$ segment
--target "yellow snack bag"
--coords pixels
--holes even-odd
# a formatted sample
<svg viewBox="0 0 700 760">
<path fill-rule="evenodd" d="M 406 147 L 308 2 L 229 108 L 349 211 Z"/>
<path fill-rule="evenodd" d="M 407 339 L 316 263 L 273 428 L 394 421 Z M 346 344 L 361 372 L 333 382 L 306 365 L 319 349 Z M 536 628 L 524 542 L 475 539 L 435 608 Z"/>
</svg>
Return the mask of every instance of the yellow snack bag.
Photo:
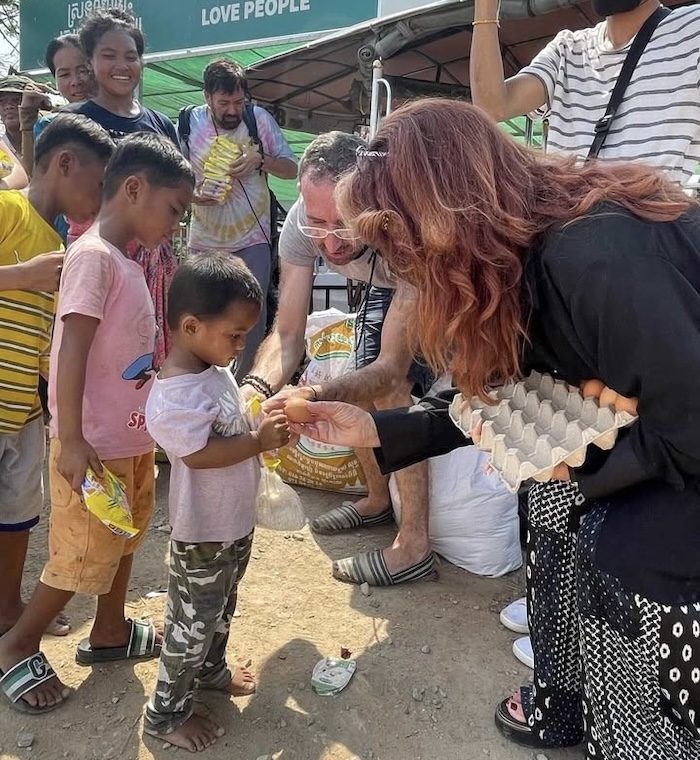
<svg viewBox="0 0 700 760">
<path fill-rule="evenodd" d="M 0 179 L 3 179 L 8 176 L 11 172 L 13 168 L 13 163 L 11 159 L 6 152 L 0 149 Z"/>
<path fill-rule="evenodd" d="M 214 198 L 220 203 L 225 201 L 232 189 L 232 183 L 229 174 L 230 165 L 242 155 L 241 146 L 224 136 L 217 136 L 213 142 L 203 168 L 203 178 L 198 191 L 200 195 Z"/>
<path fill-rule="evenodd" d="M 133 526 L 132 515 L 127 499 L 125 486 L 120 479 L 106 468 L 103 468 L 103 476 L 100 480 L 92 469 L 88 468 L 82 487 L 83 499 L 89 511 L 93 514 L 116 535 L 132 538 L 138 534 L 140 530 Z"/>
</svg>

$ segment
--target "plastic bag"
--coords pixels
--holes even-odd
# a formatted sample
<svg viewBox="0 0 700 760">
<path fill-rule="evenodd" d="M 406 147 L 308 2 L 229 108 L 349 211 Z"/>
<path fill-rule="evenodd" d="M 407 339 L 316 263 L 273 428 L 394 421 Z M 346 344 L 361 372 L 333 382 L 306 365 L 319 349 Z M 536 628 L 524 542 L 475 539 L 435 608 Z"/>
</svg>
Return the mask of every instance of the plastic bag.
<svg viewBox="0 0 700 760">
<path fill-rule="evenodd" d="M 293 488 L 286 484 L 273 468 L 265 465 L 262 470 L 256 505 L 256 521 L 258 526 L 269 529 L 285 531 L 294 531 L 302 529 L 305 525 L 306 519 L 301 500 Z"/>
<path fill-rule="evenodd" d="M 82 487 L 83 499 L 88 510 L 93 514 L 116 535 L 132 538 L 138 534 L 140 530 L 133 526 L 132 515 L 127 499 L 125 486 L 120 479 L 105 467 L 103 467 L 103 477 L 99 479 L 92 469 L 88 468 Z"/>
<path fill-rule="evenodd" d="M 487 474 L 485 468 L 488 463 L 488 455 L 473 446 L 465 446 L 445 455 L 429 459 L 429 536 L 431 548 L 450 562 L 470 572 L 480 575 L 498 577 L 517 569 L 522 565 L 522 557 L 519 536 L 518 497 L 509 492 L 505 484 L 496 473 Z M 390 478 L 390 492 L 396 520 L 400 524 L 401 504 L 395 477 Z"/>
</svg>

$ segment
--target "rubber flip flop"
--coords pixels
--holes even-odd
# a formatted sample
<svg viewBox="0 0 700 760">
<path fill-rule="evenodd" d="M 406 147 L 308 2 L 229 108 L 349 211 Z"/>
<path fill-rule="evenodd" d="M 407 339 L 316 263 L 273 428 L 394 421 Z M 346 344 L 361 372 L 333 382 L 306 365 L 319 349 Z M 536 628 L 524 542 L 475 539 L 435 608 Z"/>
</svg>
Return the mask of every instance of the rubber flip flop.
<svg viewBox="0 0 700 760">
<path fill-rule="evenodd" d="M 6 672 L 0 671 L 0 692 L 14 709 L 25 714 L 38 715 L 50 712 L 61 706 L 65 700 L 50 706 L 39 707 L 30 705 L 23 699 L 24 695 L 52 679 L 57 675 L 43 653 L 39 652 L 22 660 Z"/>
<path fill-rule="evenodd" d="M 151 623 L 129 619 L 130 627 L 130 635 L 128 643 L 124 646 L 112 647 L 103 647 L 93 648 L 88 638 L 83 639 L 79 644 L 76 650 L 76 662 L 81 665 L 89 665 L 127 660 L 139 660 L 152 659 L 160 656 L 161 644 L 157 642 L 157 632 L 155 626 Z"/>
</svg>

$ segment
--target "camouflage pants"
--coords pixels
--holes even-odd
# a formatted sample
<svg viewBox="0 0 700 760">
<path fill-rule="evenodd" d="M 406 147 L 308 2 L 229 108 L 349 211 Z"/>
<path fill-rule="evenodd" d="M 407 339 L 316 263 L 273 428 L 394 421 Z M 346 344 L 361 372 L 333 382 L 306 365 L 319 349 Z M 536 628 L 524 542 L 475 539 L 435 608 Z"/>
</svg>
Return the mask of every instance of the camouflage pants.
<svg viewBox="0 0 700 760">
<path fill-rule="evenodd" d="M 244 574 L 249 560 L 253 538 L 252 534 L 233 543 L 211 543 L 193 544 L 171 541 L 168 596 L 165 611 L 164 636 L 156 688 L 145 709 L 145 728 L 152 733 L 165 734 L 174 731 L 192 716 L 195 688 L 221 689 L 230 682 L 232 675 L 226 663 L 226 651 L 231 620 L 236 606 L 238 585 Z"/>
</svg>

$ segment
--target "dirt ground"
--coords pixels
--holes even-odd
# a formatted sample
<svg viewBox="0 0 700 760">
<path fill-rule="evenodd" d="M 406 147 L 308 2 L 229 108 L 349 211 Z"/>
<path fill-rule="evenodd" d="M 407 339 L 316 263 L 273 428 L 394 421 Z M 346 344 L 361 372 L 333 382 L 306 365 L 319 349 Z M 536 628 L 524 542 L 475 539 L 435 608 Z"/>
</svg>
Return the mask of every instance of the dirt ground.
<svg viewBox="0 0 700 760">
<path fill-rule="evenodd" d="M 522 594 L 523 572 L 499 579 L 479 578 L 442 561 L 439 581 L 374 591 L 366 598 L 359 588 L 335 582 L 330 573 L 330 560 L 386 544 L 393 534 L 390 527 L 326 538 L 313 536 L 307 528 L 295 535 L 258 530 L 249 570 L 242 586 L 230 644 L 230 661 L 250 662 L 258 678 L 258 694 L 231 702 L 220 695 L 207 695 L 202 710 L 210 710 L 228 731 L 225 737 L 202 755 L 212 760 L 449 760 L 571 760 L 582 757 L 580 750 L 536 752 L 516 747 L 500 737 L 493 724 L 494 705 L 530 676 L 509 651 L 515 636 L 501 627 L 497 616 L 503 604 Z M 157 672 L 157 661 L 90 668 L 75 665 L 74 647 L 88 632 L 94 602 L 88 598 L 75 598 L 68 609 L 75 630 L 66 639 L 45 638 L 44 651 L 63 680 L 76 691 L 61 709 L 42 717 L 25 716 L 0 705 L 0 758 L 149 760 L 189 754 L 142 735 L 140 717 Z M 146 595 L 165 588 L 168 534 L 165 528 L 168 466 L 160 466 L 157 514 L 147 542 L 136 558 L 128 604 L 131 615 L 161 621 L 165 596 Z M 310 687 L 310 672 L 322 656 L 339 656 L 341 647 L 350 649 L 358 670 L 346 690 L 334 697 L 318 697 Z M 33 533 L 26 575 L 27 594 L 35 582 L 46 555 L 46 519 Z M 300 489 L 309 519 L 341 501 L 341 496 Z M 18 733 L 27 731 L 35 735 L 32 749 L 17 749 Z"/>
</svg>

